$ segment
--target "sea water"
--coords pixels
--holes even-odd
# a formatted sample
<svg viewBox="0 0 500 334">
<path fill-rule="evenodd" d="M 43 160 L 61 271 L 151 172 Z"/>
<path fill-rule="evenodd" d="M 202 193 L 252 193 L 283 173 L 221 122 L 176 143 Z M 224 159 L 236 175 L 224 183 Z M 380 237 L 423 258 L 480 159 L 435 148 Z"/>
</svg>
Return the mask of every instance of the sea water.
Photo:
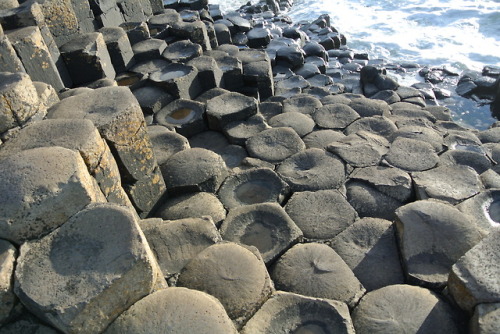
<svg viewBox="0 0 500 334">
<path fill-rule="evenodd" d="M 355 51 L 368 53 L 371 59 L 384 58 L 390 62 L 403 63 L 415 63 L 431 67 L 450 66 L 460 71 L 481 71 L 485 65 L 500 66 L 500 0 L 294 0 L 294 5 L 287 14 L 296 22 L 303 20 L 312 21 L 322 14 L 330 14 L 332 25 L 347 37 L 348 46 Z M 481 108 L 473 102 L 462 101 L 460 106 L 455 106 L 457 120 L 477 128 L 484 128 L 494 121 L 487 106 Z M 214 4 L 218 3 L 225 12 L 237 8 L 249 1 L 209 0 Z M 412 82 L 403 82 L 406 86 Z"/>
</svg>

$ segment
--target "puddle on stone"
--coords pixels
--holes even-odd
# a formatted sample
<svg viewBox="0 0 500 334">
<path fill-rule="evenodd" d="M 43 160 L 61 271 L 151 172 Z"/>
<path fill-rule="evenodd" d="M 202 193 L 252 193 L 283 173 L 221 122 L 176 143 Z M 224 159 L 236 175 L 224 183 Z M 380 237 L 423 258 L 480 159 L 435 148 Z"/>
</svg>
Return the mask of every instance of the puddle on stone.
<svg viewBox="0 0 500 334">
<path fill-rule="evenodd" d="M 176 70 L 178 71 L 171 71 L 164 73 L 163 72 L 160 76 L 160 80 L 164 81 L 181 77 L 187 74 L 185 73 L 187 72 L 180 70 Z"/>
<path fill-rule="evenodd" d="M 457 150 L 468 151 L 483 154 L 485 154 L 484 149 L 480 146 L 479 145 L 463 144 L 456 143 L 452 145 L 451 149 Z"/>
<path fill-rule="evenodd" d="M 125 76 L 116 80 L 119 87 L 120 86 L 129 86 L 133 84 L 138 82 L 140 79 L 139 77 L 135 76 Z"/>
<path fill-rule="evenodd" d="M 499 225 L 500 223 L 500 199 L 495 199 L 497 200 L 494 200 L 486 206 L 486 212 L 491 221 L 489 222 L 493 225 Z"/>
<path fill-rule="evenodd" d="M 275 228 L 261 221 L 256 221 L 246 227 L 244 234 L 241 239 L 241 242 L 245 244 L 254 246 L 259 249 L 260 253 L 265 253 L 273 249 L 275 245 L 276 233 Z"/>
<path fill-rule="evenodd" d="M 234 190 L 236 197 L 240 203 L 245 204 L 254 204 L 266 202 L 269 198 L 269 189 L 264 185 L 260 183 L 254 182 L 247 182 L 240 185 Z"/>
<path fill-rule="evenodd" d="M 191 120 L 194 116 L 195 113 L 193 109 L 187 108 L 179 108 L 168 115 L 167 120 L 169 123 L 178 124 L 182 124 L 186 123 Z"/>
<path fill-rule="evenodd" d="M 295 334 L 327 334 L 331 332 L 325 330 L 324 326 L 318 323 L 306 323 L 301 325 L 292 333 Z"/>
</svg>

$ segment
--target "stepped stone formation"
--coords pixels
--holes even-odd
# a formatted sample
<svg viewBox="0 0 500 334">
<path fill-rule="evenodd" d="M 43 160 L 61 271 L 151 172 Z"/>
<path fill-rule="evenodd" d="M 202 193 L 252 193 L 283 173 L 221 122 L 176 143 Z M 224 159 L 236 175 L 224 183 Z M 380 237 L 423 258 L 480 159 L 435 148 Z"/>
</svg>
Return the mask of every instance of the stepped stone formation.
<svg viewBox="0 0 500 334">
<path fill-rule="evenodd" d="M 391 66 L 350 49 L 344 35 L 334 28 L 328 14 L 310 22 L 293 23 L 286 15 L 292 0 L 265 0 L 226 14 L 206 0 L 9 0 L 0 2 L 0 333 L 216 333 L 474 333 L 500 333 L 500 128 L 496 123 L 488 130 L 471 130 L 453 121 L 450 110 L 438 103 L 449 95 L 434 81 L 448 72 L 405 64 Z M 493 111 L 500 102 L 500 69 L 487 66 L 481 75 L 463 75 L 458 81 L 457 94 L 491 99 Z M 427 82 L 404 87 L 391 76 L 394 71 L 422 76 Z"/>
</svg>

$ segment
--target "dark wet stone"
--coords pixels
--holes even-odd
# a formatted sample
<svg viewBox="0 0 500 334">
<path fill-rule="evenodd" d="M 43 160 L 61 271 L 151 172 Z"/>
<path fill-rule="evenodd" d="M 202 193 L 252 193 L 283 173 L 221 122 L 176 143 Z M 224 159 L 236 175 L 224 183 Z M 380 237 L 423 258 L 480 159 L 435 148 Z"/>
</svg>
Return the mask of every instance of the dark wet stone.
<svg viewBox="0 0 500 334">
<path fill-rule="evenodd" d="M 408 281 L 433 288 L 445 287 L 449 272 L 453 264 L 471 248 L 481 240 L 482 236 L 478 229 L 470 218 L 451 205 L 431 200 L 420 200 L 406 205 L 396 210 L 396 225 L 401 254 Z"/>
<path fill-rule="evenodd" d="M 264 28 L 252 28 L 247 34 L 249 47 L 254 48 L 261 48 L 267 46 L 271 40 L 271 33 L 268 29 Z"/>
<path fill-rule="evenodd" d="M 344 302 L 350 307 L 353 308 L 366 291 L 350 269 L 338 254 L 331 248 L 326 245 L 317 243 L 307 243 L 294 246 L 278 259 L 271 269 L 271 276 L 278 290 L 296 293 L 307 296 L 332 299 Z"/>
<path fill-rule="evenodd" d="M 362 298 L 360 303 L 353 312 L 352 317 L 355 329 L 357 334 L 392 333 L 397 333 L 403 329 L 408 332 L 415 333 L 419 332 L 426 333 L 434 333 L 438 332 L 443 333 L 457 334 L 462 333 L 462 328 L 463 324 L 460 321 L 459 314 L 441 297 L 437 294 L 424 288 L 408 285 L 399 284 L 389 286 L 370 292 Z"/>
<path fill-rule="evenodd" d="M 278 81 L 276 84 L 276 89 L 280 89 L 284 90 L 293 88 L 297 88 L 301 89 L 306 88 L 310 86 L 309 82 L 303 78 L 304 77 L 298 75 L 294 75 L 286 79 Z"/>
<path fill-rule="evenodd" d="M 313 192 L 297 192 L 292 195 L 285 208 L 286 211 L 292 219 L 302 231 L 307 239 L 331 239 L 344 230 L 357 219 L 357 213 L 338 190 L 321 190 Z"/>
<path fill-rule="evenodd" d="M 274 128 L 265 130 L 251 137 L 247 140 L 246 147 L 250 156 L 264 160 L 273 163 L 278 163 L 298 152 L 299 152 L 305 149 L 305 145 L 304 143 L 293 129 L 289 128 Z"/>
<path fill-rule="evenodd" d="M 302 66 L 294 70 L 294 73 L 298 75 L 303 77 L 304 79 L 308 79 L 316 75 L 321 73 L 318 67 L 314 64 L 310 63 L 307 63 Z"/>
<path fill-rule="evenodd" d="M 363 285 L 368 292 L 390 285 L 404 283 L 404 274 L 400 263 L 399 254 L 394 228 L 392 222 L 386 220 L 373 218 L 364 218 L 355 222 L 334 238 L 329 244 L 343 259 Z"/>
<path fill-rule="evenodd" d="M 402 101 L 398 94 L 394 91 L 390 90 L 381 90 L 383 91 L 379 91 L 373 95 L 370 96 L 371 99 L 382 100 L 389 104 L 390 104 Z"/>
<path fill-rule="evenodd" d="M 286 213 L 281 206 L 276 203 L 262 203 L 237 207 L 230 210 L 220 229 L 223 239 L 247 245 L 254 246 L 259 250 L 262 255 L 264 262 L 267 264 L 273 261 L 294 244 L 298 242 L 302 239 L 302 233 L 299 229 Z"/>
<path fill-rule="evenodd" d="M 206 56 L 201 56 L 193 59 L 188 62 L 187 65 L 194 66 L 198 71 L 198 78 L 204 90 L 208 90 L 212 88 L 219 87 L 221 83 L 223 73 L 218 66 L 216 61 L 212 57 Z"/>
<path fill-rule="evenodd" d="M 137 43 L 132 46 L 132 49 L 134 53 L 134 59 L 138 62 L 146 61 L 150 59 L 157 59 L 161 58 L 161 55 L 167 46 L 166 42 L 164 40 L 160 39 L 151 38 Z"/>
<path fill-rule="evenodd" d="M 281 64 L 288 67 L 292 69 L 298 68 L 304 64 L 304 56 L 303 52 L 299 47 L 289 46 L 284 46 L 277 50 L 276 56 L 276 60 L 277 64 Z"/>
<path fill-rule="evenodd" d="M 295 154 L 283 161 L 277 170 L 278 174 L 288 183 L 293 191 L 312 191 L 326 189 L 338 189 L 344 183 L 346 175 L 345 166 L 343 162 L 337 157 L 321 149 L 311 148 Z"/>
</svg>

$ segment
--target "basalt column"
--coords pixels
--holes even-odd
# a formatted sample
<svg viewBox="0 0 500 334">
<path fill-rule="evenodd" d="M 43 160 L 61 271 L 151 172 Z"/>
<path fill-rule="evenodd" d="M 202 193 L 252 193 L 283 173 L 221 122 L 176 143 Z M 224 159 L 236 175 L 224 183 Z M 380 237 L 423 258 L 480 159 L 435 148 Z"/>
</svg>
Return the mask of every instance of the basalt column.
<svg viewBox="0 0 500 334">
<path fill-rule="evenodd" d="M 118 164 L 124 189 L 141 217 L 146 217 L 155 204 L 165 191 L 165 185 L 152 149 L 152 145 L 148 136 L 142 111 L 136 99 L 127 87 L 103 87 L 90 92 L 67 98 L 53 106 L 49 111 L 48 118 L 81 118 L 91 120 L 98 129 L 101 135 L 107 142 Z"/>
</svg>

